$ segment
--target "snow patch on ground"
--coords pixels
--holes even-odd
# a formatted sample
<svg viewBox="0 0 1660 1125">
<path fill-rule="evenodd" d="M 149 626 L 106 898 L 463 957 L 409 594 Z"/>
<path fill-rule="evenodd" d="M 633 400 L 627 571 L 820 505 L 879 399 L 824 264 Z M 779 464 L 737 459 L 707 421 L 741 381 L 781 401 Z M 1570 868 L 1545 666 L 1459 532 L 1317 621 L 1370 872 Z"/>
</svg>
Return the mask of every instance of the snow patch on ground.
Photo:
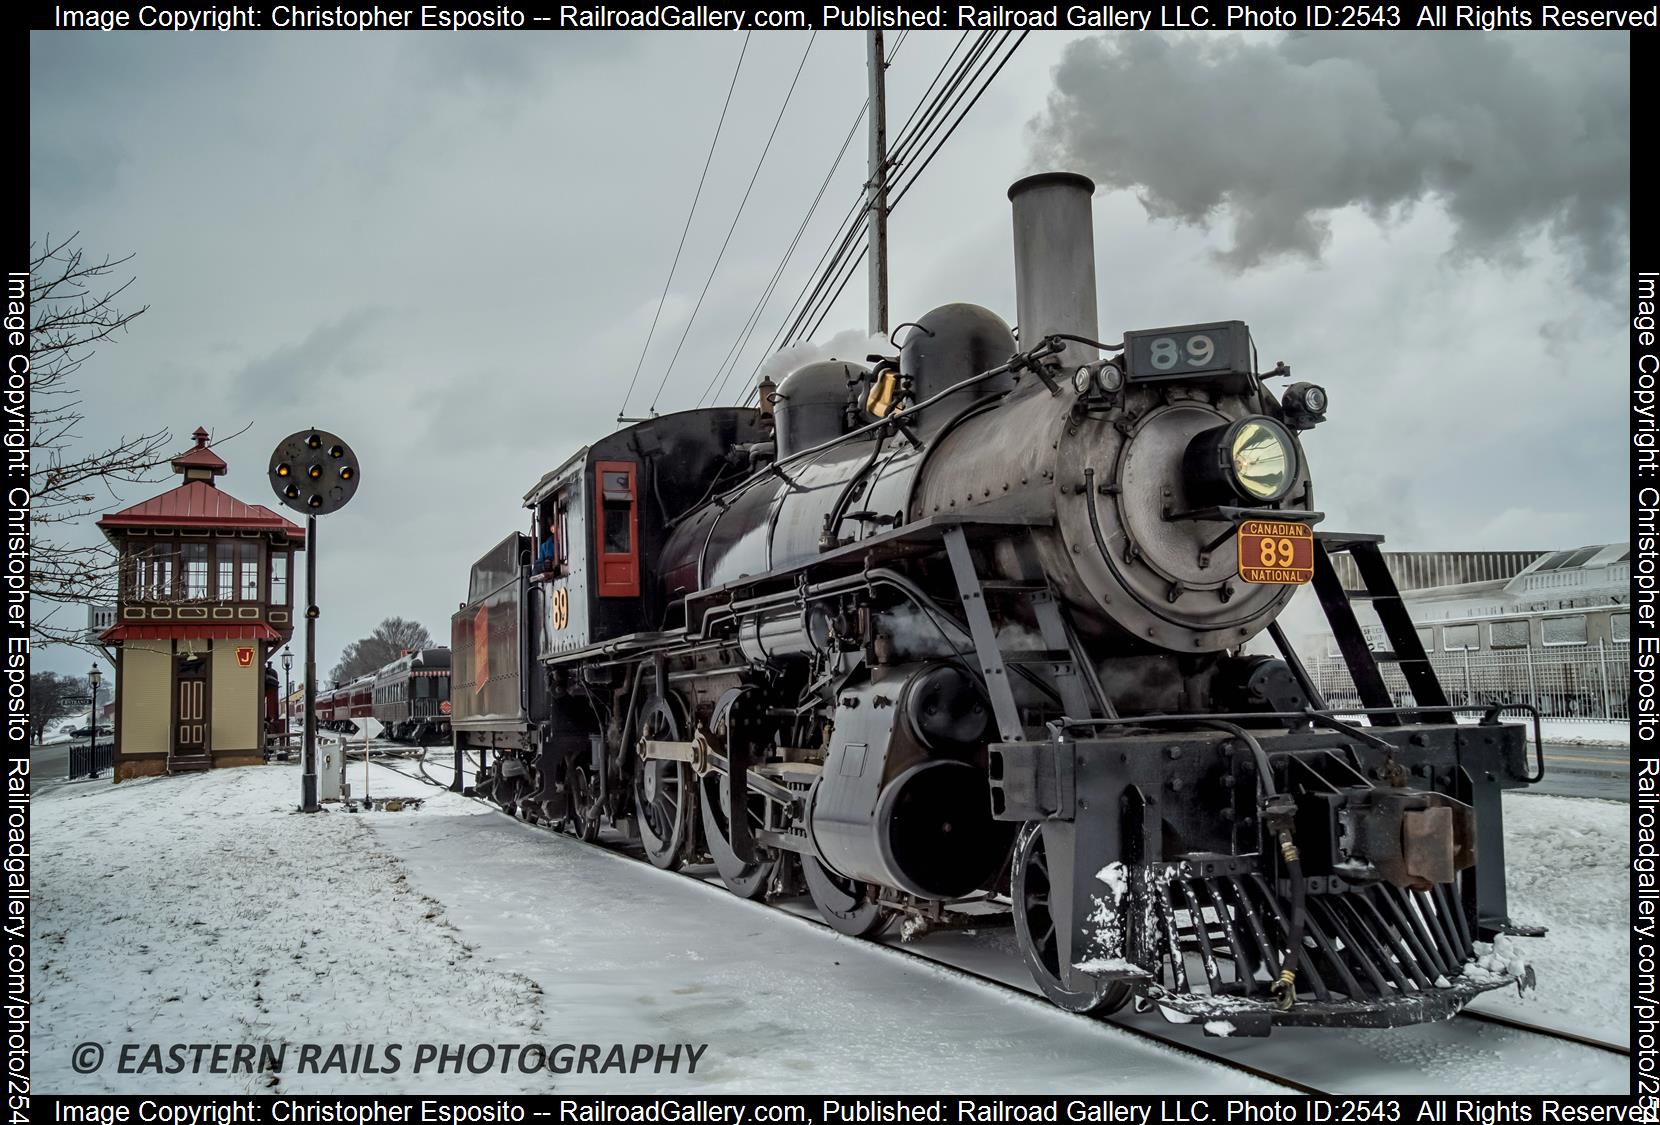
<svg viewBox="0 0 1660 1125">
<path fill-rule="evenodd" d="M 1546 717 L 1540 719 L 1540 735 L 1546 744 L 1569 745 L 1629 746 L 1631 741 L 1630 723 L 1621 720 L 1556 718 Z M 1532 719 L 1524 715 L 1505 714 L 1500 716 L 1502 722 L 1526 727 L 1530 742 L 1532 735 Z M 1355 714 L 1339 714 L 1339 718 L 1358 725 L 1370 725 L 1371 717 Z M 1466 725 L 1479 723 L 1483 717 L 1477 713 L 1470 712 L 1456 714 L 1457 721 Z"/>
<path fill-rule="evenodd" d="M 358 1080 L 284 1075 L 275 1085 L 262 1076 L 115 1074 L 116 1043 L 381 1043 L 424 1038 L 419 1028 L 436 1024 L 453 1040 L 497 1042 L 536 1036 L 544 1018 L 536 983 L 504 966 L 482 966 L 437 901 L 414 890 L 401 860 L 380 846 L 365 817 L 334 811 L 307 816 L 297 813 L 298 768 L 255 767 L 122 783 L 58 788 L 34 803 L 36 897 L 32 963 L 37 1083 L 43 1090 L 291 1093 L 353 1088 Z M 71 1048 L 82 1041 L 103 1043 L 110 1055 L 99 1073 L 82 1077 L 69 1070 Z M 431 1083 L 395 1075 L 378 1080 L 374 1088 L 390 1091 L 429 1089 Z M 489 1077 L 464 1076 L 446 1085 L 459 1091 L 498 1088 Z"/>
<path fill-rule="evenodd" d="M 1631 745 L 1631 728 L 1628 722 L 1615 720 L 1543 718 L 1540 723 L 1542 739 L 1548 744 L 1567 745 L 1604 745 L 1627 746 Z M 1527 727 L 1531 738 L 1531 720 L 1502 715 L 1505 722 L 1519 723 Z"/>
<path fill-rule="evenodd" d="M 1517 791 L 1504 795 L 1506 861 L 1510 917 L 1518 923 L 1548 926 L 1549 934 L 1539 939 L 1500 938 L 1492 955 L 1532 962 L 1537 973 L 1537 987 L 1521 995 L 1511 988 L 1485 994 L 1471 1006 L 1626 1044 L 1629 1039 L 1629 845 L 1630 805 L 1618 802 L 1548 796 Z"/>
</svg>

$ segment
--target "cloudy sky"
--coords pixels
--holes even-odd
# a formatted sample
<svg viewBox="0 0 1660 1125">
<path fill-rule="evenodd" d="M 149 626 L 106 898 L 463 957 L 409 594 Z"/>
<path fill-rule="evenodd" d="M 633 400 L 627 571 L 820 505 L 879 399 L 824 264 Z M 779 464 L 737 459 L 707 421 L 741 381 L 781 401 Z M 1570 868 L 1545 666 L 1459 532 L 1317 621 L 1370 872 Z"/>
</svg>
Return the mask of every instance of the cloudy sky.
<svg viewBox="0 0 1660 1125">
<path fill-rule="evenodd" d="M 150 310 L 83 369 L 88 445 L 154 427 L 245 434 L 222 447 L 231 494 L 273 504 L 262 467 L 279 438 L 309 424 L 335 429 L 357 447 L 365 477 L 352 506 L 322 521 L 320 666 L 388 614 L 418 618 L 442 641 L 474 557 L 526 521 L 518 499 L 541 474 L 614 423 L 650 325 L 744 37 L 740 33 L 533 34 L 36 34 L 31 42 L 31 238 L 77 231 L 89 255 L 133 253 L 131 301 Z M 1623 275 L 1628 263 L 1629 55 L 1624 35 L 1445 33 L 1084 37 L 1032 34 L 892 218 L 893 322 L 963 299 L 1014 317 L 1006 184 L 1028 171 L 1065 166 L 1094 176 L 1102 332 L 1234 318 L 1250 322 L 1265 366 L 1281 359 L 1331 392 L 1330 422 L 1305 438 L 1329 527 L 1383 531 L 1393 548 L 1548 548 L 1625 538 Z M 864 39 L 856 33 L 819 33 L 727 250 L 672 370 L 668 367 L 809 40 L 806 32 L 757 34 L 749 43 L 707 185 L 629 411 L 684 409 L 697 403 L 772 274 L 865 97 Z M 862 137 L 851 146 L 734 375 L 727 398 L 748 375 L 864 179 Z M 890 72 L 890 121 L 901 123 L 959 35 L 915 32 L 900 45 Z M 864 326 L 862 271 L 825 323 L 821 338 Z M 36 666 L 79 672 L 83 655 L 46 652 Z"/>
</svg>

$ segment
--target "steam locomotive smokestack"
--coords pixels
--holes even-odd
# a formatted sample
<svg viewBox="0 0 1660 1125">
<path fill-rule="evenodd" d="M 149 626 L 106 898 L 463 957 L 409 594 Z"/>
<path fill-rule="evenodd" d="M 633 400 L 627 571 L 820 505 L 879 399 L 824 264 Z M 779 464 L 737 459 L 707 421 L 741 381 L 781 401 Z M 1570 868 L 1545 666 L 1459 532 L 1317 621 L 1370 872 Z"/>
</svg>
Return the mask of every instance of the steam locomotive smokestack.
<svg viewBox="0 0 1660 1125">
<path fill-rule="evenodd" d="M 1060 332 L 1098 339 L 1097 298 L 1093 244 L 1092 196 L 1096 185 L 1082 174 L 1051 171 L 1020 179 L 1007 190 L 1013 206 L 1014 255 L 1020 347 L 1032 348 L 1047 335 Z M 1058 360 L 1068 370 L 1099 359 L 1099 349 L 1070 342 Z"/>
</svg>

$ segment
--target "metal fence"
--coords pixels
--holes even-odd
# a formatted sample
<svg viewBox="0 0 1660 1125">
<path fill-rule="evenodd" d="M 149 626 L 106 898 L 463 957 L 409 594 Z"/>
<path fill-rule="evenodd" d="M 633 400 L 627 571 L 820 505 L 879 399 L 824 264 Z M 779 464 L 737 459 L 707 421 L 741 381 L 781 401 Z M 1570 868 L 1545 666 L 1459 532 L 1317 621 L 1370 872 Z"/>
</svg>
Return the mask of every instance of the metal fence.
<svg viewBox="0 0 1660 1125">
<path fill-rule="evenodd" d="M 1457 705 L 1495 702 L 1530 703 L 1544 715 L 1561 718 L 1628 720 L 1630 716 L 1630 644 L 1601 642 L 1591 645 L 1506 650 L 1437 652 L 1430 657 L 1450 703 Z M 1359 695 L 1342 657 L 1322 653 L 1307 662 L 1310 673 L 1332 707 L 1360 707 Z M 1382 664 L 1383 677 L 1398 706 L 1415 703 L 1398 664 Z"/>
<path fill-rule="evenodd" d="M 72 779 L 84 776 L 97 777 L 100 772 L 110 768 L 113 744 L 106 741 L 96 746 L 75 744 L 70 747 L 68 777 Z"/>
</svg>

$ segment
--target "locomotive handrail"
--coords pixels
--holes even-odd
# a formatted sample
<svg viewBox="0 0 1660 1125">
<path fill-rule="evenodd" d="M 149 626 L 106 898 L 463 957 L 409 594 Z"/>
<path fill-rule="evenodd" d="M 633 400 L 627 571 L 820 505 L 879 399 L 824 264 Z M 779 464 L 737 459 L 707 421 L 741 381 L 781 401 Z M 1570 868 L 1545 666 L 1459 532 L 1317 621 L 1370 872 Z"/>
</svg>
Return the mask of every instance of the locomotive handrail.
<svg viewBox="0 0 1660 1125">
<path fill-rule="evenodd" d="M 1537 773 L 1523 778 L 1530 785 L 1543 779 L 1545 772 L 1540 711 L 1529 703 L 1495 703 L 1425 707 L 1349 708 L 1308 708 L 1298 711 L 1264 711 L 1252 712 L 1165 714 L 1128 717 L 1079 719 L 1067 717 L 1049 721 L 1046 725 L 1058 739 L 1066 729 L 1081 727 L 1163 725 L 1175 722 L 1197 723 L 1203 720 L 1283 719 L 1309 721 L 1315 718 L 1337 719 L 1344 715 L 1415 715 L 1427 710 L 1484 714 L 1497 722 L 1497 715 L 1503 711 L 1525 711 L 1531 716 Z M 1485 721 L 1481 725 L 1492 725 Z"/>
</svg>

